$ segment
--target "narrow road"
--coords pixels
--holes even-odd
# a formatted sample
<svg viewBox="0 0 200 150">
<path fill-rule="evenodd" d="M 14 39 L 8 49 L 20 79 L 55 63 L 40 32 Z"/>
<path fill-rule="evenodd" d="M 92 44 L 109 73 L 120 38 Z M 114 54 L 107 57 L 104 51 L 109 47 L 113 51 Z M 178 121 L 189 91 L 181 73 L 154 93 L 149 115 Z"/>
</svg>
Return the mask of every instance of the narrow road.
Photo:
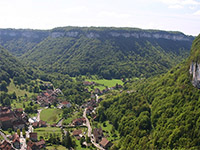
<svg viewBox="0 0 200 150">
<path fill-rule="evenodd" d="M 95 93 L 96 101 L 97 103 L 98 101 L 99 96 L 96 94 Z"/>
<path fill-rule="evenodd" d="M 89 121 L 86 115 L 86 111 L 87 109 L 86 107 L 83 113 L 83 116 L 86 120 L 86 125 L 88 128 L 88 137 L 90 137 L 91 141 L 92 144 L 96 146 L 95 147 L 101 150 L 106 150 L 103 148 L 98 144 L 94 142 L 94 139 L 92 135 L 91 137 L 92 133 L 91 135 L 92 131 L 92 129 Z"/>
<path fill-rule="evenodd" d="M 20 137 L 21 149 L 19 150 L 26 150 L 27 148 L 26 140 L 23 136 L 22 132 L 20 132 L 21 136 Z"/>
<path fill-rule="evenodd" d="M 87 109 L 86 107 L 83 113 L 83 116 L 86 120 L 86 125 L 88 128 L 88 137 L 91 137 L 92 127 L 91 129 L 90 123 L 86 115 L 86 111 Z"/>
<path fill-rule="evenodd" d="M 62 123 L 64 119 L 60 119 L 60 120 L 57 124 L 56 126 L 59 127 L 63 126 L 62 125 Z"/>
<path fill-rule="evenodd" d="M 39 109 L 38 111 L 36 120 L 39 122 L 40 120 L 40 114 L 43 109 Z"/>
<path fill-rule="evenodd" d="M 4 133 L 0 131 L 0 135 L 4 138 L 4 140 L 9 142 L 9 141 Z"/>
</svg>

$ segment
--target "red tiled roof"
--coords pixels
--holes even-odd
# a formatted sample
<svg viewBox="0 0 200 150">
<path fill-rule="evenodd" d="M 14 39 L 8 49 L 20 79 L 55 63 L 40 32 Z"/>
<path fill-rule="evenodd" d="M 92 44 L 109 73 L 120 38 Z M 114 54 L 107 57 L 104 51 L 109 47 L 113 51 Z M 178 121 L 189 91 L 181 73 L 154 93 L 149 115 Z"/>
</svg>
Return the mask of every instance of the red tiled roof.
<svg viewBox="0 0 200 150">
<path fill-rule="evenodd" d="M 83 133 L 82 132 L 81 130 L 74 130 L 73 133 L 74 136 L 77 136 Z"/>
<path fill-rule="evenodd" d="M 36 122 L 32 123 L 33 128 L 34 127 L 37 127 L 38 126 L 38 122 Z"/>
<path fill-rule="evenodd" d="M 46 92 L 43 94 L 48 97 L 50 96 L 50 94 Z"/>
<path fill-rule="evenodd" d="M 13 143 L 18 142 L 20 142 L 19 136 L 16 132 L 13 136 Z"/>
<path fill-rule="evenodd" d="M 23 108 L 19 108 L 15 109 L 15 110 L 19 112 L 23 112 Z"/>
<path fill-rule="evenodd" d="M 0 149 L 3 150 L 12 150 L 13 149 L 11 145 L 11 144 L 4 140 L 3 143 L 0 144 Z"/>
<path fill-rule="evenodd" d="M 13 116 L 6 116 L 4 117 L 0 117 L 0 121 L 8 121 L 13 119 L 15 117 Z"/>
<path fill-rule="evenodd" d="M 108 146 L 106 145 L 110 143 L 109 142 L 106 138 L 102 138 L 102 142 L 101 140 L 100 145 L 103 145 L 101 146 L 105 147 Z"/>
<path fill-rule="evenodd" d="M 35 145 L 38 146 L 46 144 L 45 143 L 44 139 L 40 140 L 42 141 L 36 142 L 35 141 Z"/>
<path fill-rule="evenodd" d="M 68 101 L 63 101 L 62 104 L 65 105 L 70 104 Z"/>
</svg>

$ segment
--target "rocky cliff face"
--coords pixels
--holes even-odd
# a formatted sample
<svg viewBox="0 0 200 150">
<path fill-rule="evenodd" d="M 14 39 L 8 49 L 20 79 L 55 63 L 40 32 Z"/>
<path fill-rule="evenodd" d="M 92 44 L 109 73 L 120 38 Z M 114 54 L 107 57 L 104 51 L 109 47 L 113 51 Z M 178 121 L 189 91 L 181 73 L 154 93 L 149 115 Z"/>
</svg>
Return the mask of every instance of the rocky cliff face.
<svg viewBox="0 0 200 150">
<path fill-rule="evenodd" d="M 138 38 L 136 39 L 143 38 L 147 38 L 160 39 L 164 39 L 176 41 L 191 41 L 195 38 L 190 36 L 185 35 L 182 33 L 177 33 L 162 31 L 152 31 L 144 30 L 132 31 L 120 30 L 116 31 L 111 29 L 110 30 L 108 29 L 105 31 L 84 31 L 80 28 L 78 29 L 66 31 L 52 31 L 50 35 L 51 38 L 68 37 L 72 37 L 74 38 L 79 37 L 82 35 L 88 38 L 98 38 L 105 37 L 110 38 L 114 37 L 133 38 Z"/>
<path fill-rule="evenodd" d="M 196 62 L 192 62 L 190 65 L 189 73 L 192 75 L 192 82 L 193 86 L 198 87 L 196 88 L 200 88 L 200 64 L 199 64 Z"/>
</svg>

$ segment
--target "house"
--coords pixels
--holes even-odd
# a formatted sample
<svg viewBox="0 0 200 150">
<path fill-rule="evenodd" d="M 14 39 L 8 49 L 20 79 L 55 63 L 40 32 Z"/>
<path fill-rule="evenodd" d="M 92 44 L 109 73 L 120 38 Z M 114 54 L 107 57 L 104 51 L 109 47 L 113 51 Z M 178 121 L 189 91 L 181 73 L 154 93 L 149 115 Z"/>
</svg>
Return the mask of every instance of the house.
<svg viewBox="0 0 200 150">
<path fill-rule="evenodd" d="M 5 140 L 1 143 L 0 144 L 0 150 L 14 150 L 14 149 L 10 143 Z"/>
<path fill-rule="evenodd" d="M 86 119 L 84 118 L 79 118 L 74 120 L 73 120 L 72 124 L 76 126 L 83 125 L 81 124 L 86 123 Z"/>
<path fill-rule="evenodd" d="M 103 136 L 103 132 L 102 128 L 95 128 L 93 131 L 94 138 L 95 142 L 99 143 L 101 140 Z"/>
<path fill-rule="evenodd" d="M 92 106 L 88 106 L 86 110 L 86 114 L 88 115 L 91 114 L 94 109 Z"/>
<path fill-rule="evenodd" d="M 37 128 L 38 126 L 38 122 L 33 122 L 32 125 L 33 128 Z"/>
<path fill-rule="evenodd" d="M 103 148 L 107 149 L 112 146 L 112 143 L 105 138 L 101 138 L 103 139 L 101 140 L 100 144 Z"/>
<path fill-rule="evenodd" d="M 37 142 L 32 142 L 34 141 L 29 140 L 27 144 L 27 150 L 36 150 L 45 149 L 45 142 L 42 138 L 42 140 Z"/>
<path fill-rule="evenodd" d="M 91 81 L 92 82 L 86 81 L 84 81 L 83 84 L 84 85 L 86 86 L 95 85 L 95 82 Z"/>
<path fill-rule="evenodd" d="M 71 107 L 71 103 L 67 101 L 63 101 L 60 105 L 59 108 L 65 108 L 63 107 L 70 108 Z"/>
<path fill-rule="evenodd" d="M 82 130 L 74 130 L 73 132 L 73 136 L 76 137 L 77 140 L 81 140 L 80 139 L 82 132 Z"/>
<path fill-rule="evenodd" d="M 45 121 L 40 120 L 39 122 L 33 122 L 32 124 L 33 128 L 43 127 L 47 127 L 47 125 Z"/>
<path fill-rule="evenodd" d="M 23 129 L 21 128 L 25 127 L 26 123 L 28 120 L 27 116 L 24 112 L 23 114 L 23 109 L 16 109 L 13 111 L 8 107 L 4 107 L 0 106 L 0 128 L 5 129 L 5 130 L 9 128 L 13 128 L 15 130 L 19 128 L 19 129 Z"/>
<path fill-rule="evenodd" d="M 96 88 L 94 92 L 96 94 L 102 94 L 102 93 L 99 88 Z"/>
<path fill-rule="evenodd" d="M 41 127 L 47 127 L 47 125 L 45 121 L 40 120 L 38 123 L 38 126 Z"/>
<path fill-rule="evenodd" d="M 20 138 L 18 134 L 16 133 L 15 133 L 12 138 L 12 143 L 14 148 L 19 149 L 20 149 L 21 145 L 20 144 Z"/>
<path fill-rule="evenodd" d="M 37 140 L 37 133 L 35 132 L 31 132 L 30 135 L 30 140 L 36 142 Z"/>
</svg>

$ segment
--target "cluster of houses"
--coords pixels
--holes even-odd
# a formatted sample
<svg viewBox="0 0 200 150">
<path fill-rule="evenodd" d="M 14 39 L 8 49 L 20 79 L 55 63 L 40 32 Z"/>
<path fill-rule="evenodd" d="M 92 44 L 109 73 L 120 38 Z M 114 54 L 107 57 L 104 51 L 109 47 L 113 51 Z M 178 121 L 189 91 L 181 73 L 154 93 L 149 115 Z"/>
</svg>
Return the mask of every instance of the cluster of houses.
<svg viewBox="0 0 200 150">
<path fill-rule="evenodd" d="M 20 142 L 20 138 L 18 134 L 16 132 L 14 135 L 9 137 L 9 140 L 5 140 L 0 143 L 0 149 L 3 150 L 10 150 L 21 149 L 21 145 L 22 146 Z M 30 133 L 30 136 L 28 141 L 27 142 L 27 150 L 39 150 L 45 148 L 45 142 L 42 138 L 39 142 L 37 139 L 38 139 L 37 137 L 37 133 Z"/>
<path fill-rule="evenodd" d="M 18 129 L 22 130 L 21 129 L 25 128 L 25 126 L 26 126 L 28 122 L 28 118 L 26 113 L 24 113 L 22 108 L 13 110 L 11 110 L 11 107 L 4 107 L 0 106 L 0 128 L 5 129 L 3 130 L 8 130 L 6 129 L 10 128 L 16 131 Z"/>
<path fill-rule="evenodd" d="M 58 107 L 58 108 L 62 109 L 61 108 L 67 107 L 67 108 L 71 107 L 71 103 L 67 101 L 62 101 L 57 98 L 58 95 L 63 93 L 62 92 L 60 89 L 51 90 L 53 89 L 48 89 L 44 92 L 43 92 L 37 96 L 37 98 L 36 102 L 42 106 L 43 107 L 48 107 L 49 105 L 50 103 L 50 105 L 55 104 L 53 103 L 59 104 Z"/>
<path fill-rule="evenodd" d="M 32 123 L 32 127 L 34 128 L 47 127 L 47 123 L 44 121 L 40 120 L 38 123 L 37 121 Z"/>
<path fill-rule="evenodd" d="M 105 138 L 103 132 L 102 128 L 96 128 L 93 130 L 93 134 L 94 140 L 95 142 L 101 144 L 99 145 L 106 149 L 112 146 L 112 143 Z"/>
<path fill-rule="evenodd" d="M 0 149 L 3 150 L 11 150 L 20 149 L 21 148 L 20 139 L 19 135 L 16 133 L 14 135 L 9 137 L 10 141 L 6 140 L 4 140 L 4 141 L 0 143 Z"/>
<path fill-rule="evenodd" d="M 49 89 L 47 90 L 46 91 L 41 93 L 41 94 L 37 96 L 37 103 L 41 105 L 43 107 L 49 106 L 49 104 L 57 103 L 59 102 L 57 98 L 58 94 L 62 92 L 58 89 L 55 90 Z"/>
<path fill-rule="evenodd" d="M 37 133 L 31 132 L 33 133 L 30 133 L 29 141 L 27 143 L 27 150 L 38 150 L 46 148 L 45 147 L 45 143 L 44 139 L 41 139 L 39 142 L 38 139 Z"/>
<path fill-rule="evenodd" d="M 86 120 L 83 116 L 82 118 L 78 118 L 73 120 L 72 123 L 72 125 L 77 126 L 78 126 L 82 125 L 86 123 Z"/>
<path fill-rule="evenodd" d="M 15 150 L 15 149 L 10 142 L 9 142 L 5 140 L 1 143 L 0 144 L 0 149 L 3 150 Z"/>
</svg>

